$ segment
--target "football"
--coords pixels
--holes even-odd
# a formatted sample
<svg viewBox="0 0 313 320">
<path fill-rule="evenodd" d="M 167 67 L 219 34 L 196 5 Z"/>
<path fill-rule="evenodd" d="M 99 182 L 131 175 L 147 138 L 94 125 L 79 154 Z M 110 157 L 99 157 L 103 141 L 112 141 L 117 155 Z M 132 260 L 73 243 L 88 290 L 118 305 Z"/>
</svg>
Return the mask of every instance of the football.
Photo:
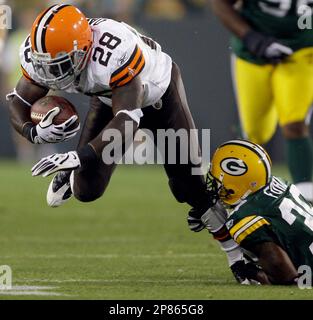
<svg viewBox="0 0 313 320">
<path fill-rule="evenodd" d="M 54 96 L 46 96 L 38 100 L 32 105 L 31 110 L 31 119 L 36 125 L 43 119 L 47 112 L 56 107 L 60 107 L 60 113 L 54 117 L 53 123 L 56 125 L 61 124 L 68 119 L 74 115 L 78 115 L 77 111 L 72 103 L 63 97 L 58 96 Z M 77 127 L 79 123 L 79 119 L 75 122 Z"/>
</svg>

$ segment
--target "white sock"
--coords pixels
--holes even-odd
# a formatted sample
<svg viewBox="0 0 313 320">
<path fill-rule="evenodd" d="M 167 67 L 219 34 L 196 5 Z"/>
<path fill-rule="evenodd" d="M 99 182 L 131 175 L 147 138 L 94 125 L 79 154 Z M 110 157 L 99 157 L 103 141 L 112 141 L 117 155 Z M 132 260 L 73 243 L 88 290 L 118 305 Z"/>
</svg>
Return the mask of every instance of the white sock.
<svg viewBox="0 0 313 320">
<path fill-rule="evenodd" d="M 243 260 L 243 254 L 242 250 L 238 244 L 232 239 L 222 242 L 220 242 L 222 250 L 226 253 L 229 265 L 230 266 L 234 264 L 234 263 L 238 261 Z"/>
<path fill-rule="evenodd" d="M 295 184 L 300 191 L 304 198 L 309 201 L 312 202 L 313 202 L 313 183 L 311 182 L 303 182 Z"/>
</svg>

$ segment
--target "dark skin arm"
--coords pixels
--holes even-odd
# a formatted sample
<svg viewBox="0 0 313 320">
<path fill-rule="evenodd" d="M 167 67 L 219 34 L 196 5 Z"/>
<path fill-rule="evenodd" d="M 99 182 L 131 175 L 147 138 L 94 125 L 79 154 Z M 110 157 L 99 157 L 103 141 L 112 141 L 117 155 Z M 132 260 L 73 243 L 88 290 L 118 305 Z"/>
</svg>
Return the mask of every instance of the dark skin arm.
<svg viewBox="0 0 313 320">
<path fill-rule="evenodd" d="M 126 110 L 131 111 L 142 107 L 143 97 L 143 87 L 141 82 L 140 77 L 135 77 L 132 81 L 125 85 L 121 87 L 114 88 L 112 91 L 112 106 L 113 114 L 115 115 L 121 110 Z M 137 123 L 133 120 L 126 114 L 120 113 L 112 119 L 106 127 L 101 131 L 99 135 L 89 142 L 98 157 L 101 157 L 102 152 L 104 148 L 109 142 L 107 141 L 102 141 L 102 136 L 104 131 L 108 129 L 115 129 L 119 130 L 122 134 L 122 140 L 123 144 L 131 138 L 138 128 Z M 125 121 L 132 121 L 134 125 L 133 126 L 133 132 L 127 132 L 125 135 Z"/>
<path fill-rule="evenodd" d="M 249 25 L 240 15 L 237 11 L 234 6 L 239 1 L 235 0 L 210 0 L 211 7 L 216 16 L 220 19 L 227 29 L 240 38 L 242 38 L 252 29 Z"/>
<path fill-rule="evenodd" d="M 10 119 L 13 126 L 17 132 L 23 136 L 25 136 L 25 126 L 29 125 L 33 126 L 30 116 L 30 107 L 27 105 L 16 96 L 14 96 L 11 100 L 9 104 Z M 17 93 L 25 100 L 29 103 L 32 104 L 39 99 L 43 97 L 47 94 L 49 90 L 43 87 L 34 84 L 30 81 L 23 77 L 19 81 L 16 87 Z"/>
<path fill-rule="evenodd" d="M 265 242 L 256 245 L 248 249 L 252 252 L 258 257 L 260 266 L 261 266 L 271 284 L 286 285 L 295 284 L 294 280 L 298 275 L 297 271 L 289 257 L 285 251 L 279 246 L 273 242 Z"/>
</svg>

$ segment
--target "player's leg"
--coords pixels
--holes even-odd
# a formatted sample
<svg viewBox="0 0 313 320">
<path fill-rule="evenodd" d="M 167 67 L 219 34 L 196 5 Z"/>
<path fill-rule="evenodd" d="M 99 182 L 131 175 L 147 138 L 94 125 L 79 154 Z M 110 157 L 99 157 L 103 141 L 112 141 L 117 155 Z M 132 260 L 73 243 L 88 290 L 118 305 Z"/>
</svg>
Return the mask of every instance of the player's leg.
<svg viewBox="0 0 313 320">
<path fill-rule="evenodd" d="M 100 158 L 91 163 L 74 171 L 71 182 L 73 193 L 76 199 L 85 202 L 93 201 L 101 197 L 109 183 L 114 170 L 116 168 L 116 164 L 114 163 L 110 165 L 104 163 Z M 112 108 L 106 105 L 97 97 L 92 97 L 90 105 L 90 110 L 85 122 L 78 149 L 80 149 L 97 136 L 103 129 L 113 118 Z"/>
<path fill-rule="evenodd" d="M 277 113 L 272 103 L 273 99 L 272 86 L 272 73 L 275 68 L 271 65 L 259 65 L 251 63 L 236 57 L 232 55 L 232 70 L 233 84 L 235 92 L 243 136 L 254 143 L 263 144 L 267 143 L 272 137 L 275 132 L 277 124 Z"/>
<path fill-rule="evenodd" d="M 192 175 L 192 168 L 198 168 L 199 164 L 194 164 L 192 160 L 197 157 L 200 151 L 198 146 L 190 146 L 190 140 L 189 139 L 186 146 L 178 144 L 176 147 L 176 154 L 177 164 L 171 164 L 167 163 L 168 152 L 164 155 L 165 165 L 164 165 L 169 181 L 170 188 L 177 201 L 187 203 L 193 207 L 190 213 L 196 220 L 205 217 L 203 222 L 207 228 L 220 243 L 223 250 L 227 252 L 230 265 L 242 258 L 241 251 L 238 246 L 230 237 L 227 230 L 224 226 L 226 219 L 225 209 L 219 207 L 211 210 L 210 198 L 206 190 L 206 184 L 203 175 Z M 144 110 L 144 116 L 141 125 L 153 130 L 160 129 L 172 129 L 176 132 L 184 128 L 189 135 L 190 129 L 195 129 L 194 121 L 190 112 L 183 83 L 179 69 L 176 64 L 173 64 L 172 77 L 169 87 L 162 98 L 162 107 L 160 110 L 150 109 Z M 188 150 L 194 150 L 195 154 L 190 154 L 188 164 L 179 164 L 181 148 L 185 148 Z"/>
<path fill-rule="evenodd" d="M 284 63 L 278 66 L 273 76 L 273 81 L 275 93 L 275 104 L 278 111 L 280 124 L 286 142 L 287 160 L 289 168 L 293 181 L 297 185 L 301 192 L 309 201 L 313 201 L 313 185 L 312 181 L 313 165 L 313 151 L 312 140 L 309 133 L 309 118 L 310 110 L 313 100 L 313 48 L 306 48 L 297 52 Z"/>
<path fill-rule="evenodd" d="M 100 160 L 85 168 L 81 168 L 73 172 L 60 172 L 55 176 L 50 184 L 47 195 L 47 201 L 49 206 L 58 206 L 64 203 L 73 193 L 76 198 L 81 201 L 92 201 L 100 197 L 103 193 L 108 184 L 115 167 L 115 165 L 106 165 Z M 85 121 L 78 147 L 79 150 L 100 133 L 103 128 L 110 122 L 113 117 L 112 109 L 107 106 L 96 97 L 92 97 L 90 101 L 90 108 Z M 70 175 L 73 174 L 71 178 L 72 186 L 70 184 Z"/>
<path fill-rule="evenodd" d="M 192 168 L 197 168 L 200 164 L 194 164 L 192 160 L 200 157 L 200 149 L 197 147 L 193 148 L 194 154 L 189 151 L 189 138 L 190 130 L 195 128 L 194 122 L 188 106 L 187 100 L 184 87 L 178 66 L 173 63 L 172 76 L 171 82 L 166 92 L 162 98 L 162 106 L 160 110 L 149 107 L 143 109 L 144 115 L 140 124 L 140 128 L 147 128 L 153 131 L 155 140 L 157 136 L 156 132 L 158 129 L 171 130 L 176 133 L 181 129 L 185 129 L 185 132 L 188 136 L 186 144 L 181 143 L 180 139 L 176 139 L 176 147 L 175 151 L 176 163 L 180 161 L 180 154 L 183 153 L 188 157 L 188 164 L 168 164 L 168 140 L 165 141 L 165 154 L 162 155 L 166 164 L 164 166 L 169 179 L 169 184 L 173 194 L 179 202 L 185 202 L 194 207 L 203 207 L 207 205 L 208 199 L 204 177 L 201 175 L 192 175 Z"/>
</svg>

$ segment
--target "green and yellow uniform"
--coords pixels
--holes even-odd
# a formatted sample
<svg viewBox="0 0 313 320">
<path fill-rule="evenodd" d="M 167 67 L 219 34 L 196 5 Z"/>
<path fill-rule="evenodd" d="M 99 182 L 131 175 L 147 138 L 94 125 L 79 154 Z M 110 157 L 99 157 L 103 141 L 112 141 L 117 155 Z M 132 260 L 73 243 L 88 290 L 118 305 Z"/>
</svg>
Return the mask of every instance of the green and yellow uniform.
<svg viewBox="0 0 313 320">
<path fill-rule="evenodd" d="M 241 15 L 249 24 L 253 29 L 264 34 L 265 35 L 274 37 L 281 43 L 296 51 L 304 48 L 313 47 L 313 29 L 300 29 L 299 19 L 301 10 L 298 9 L 309 1 L 295 0 L 283 0 L 279 1 L 261 0 L 245 0 L 240 11 Z M 232 46 L 233 50 L 237 56 L 247 61 L 260 64 L 264 64 L 267 62 L 257 58 L 247 51 L 240 39 L 233 37 L 232 40 Z"/>
<path fill-rule="evenodd" d="M 232 42 L 232 48 L 235 55 L 232 63 L 235 89 L 237 94 L 239 112 L 243 131 L 249 140 L 261 144 L 267 143 L 274 134 L 278 122 L 282 127 L 287 124 L 305 120 L 313 100 L 313 29 L 300 29 L 298 24 L 299 18 L 298 12 L 299 6 L 309 1 L 291 0 L 244 0 L 239 13 L 250 25 L 256 31 L 275 38 L 282 44 L 287 46 L 294 50 L 294 54 L 289 57 L 284 62 L 277 65 L 272 65 L 261 59 L 254 57 L 244 46 L 240 39 L 233 37 Z"/>
<path fill-rule="evenodd" d="M 293 184 L 288 184 L 276 177 L 272 177 L 269 183 L 264 188 L 249 196 L 232 211 L 227 221 L 226 225 L 231 235 L 237 243 L 248 250 L 257 244 L 265 242 L 274 242 L 283 248 L 286 252 L 297 269 L 301 265 L 307 265 L 313 267 L 313 208 L 302 196 L 297 188 Z"/>
</svg>

